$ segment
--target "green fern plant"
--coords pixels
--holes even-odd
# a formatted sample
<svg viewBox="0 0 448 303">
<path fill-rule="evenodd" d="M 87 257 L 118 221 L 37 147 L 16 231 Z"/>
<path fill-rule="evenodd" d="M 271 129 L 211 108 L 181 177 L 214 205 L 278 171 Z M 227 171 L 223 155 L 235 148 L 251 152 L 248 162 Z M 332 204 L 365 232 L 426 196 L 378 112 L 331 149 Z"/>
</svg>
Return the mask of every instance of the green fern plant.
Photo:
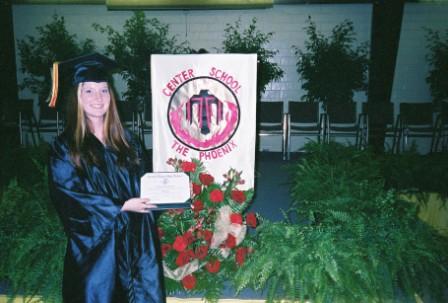
<svg viewBox="0 0 448 303">
<path fill-rule="evenodd" d="M 18 295 L 23 295 L 25 301 L 42 302 L 61 302 L 61 287 L 63 263 L 66 239 L 54 208 L 50 203 L 48 191 L 46 165 L 40 149 L 32 149 L 28 149 L 28 155 L 38 155 L 25 170 L 29 171 L 28 178 L 37 180 L 32 185 L 19 175 L 12 178 L 4 189 L 0 202 L 0 229 L 1 233 L 0 242 L 0 280 L 8 283 L 7 294 L 11 301 Z"/>
<path fill-rule="evenodd" d="M 444 302 L 445 281 L 448 277 L 448 240 L 417 218 L 417 206 L 400 200 L 394 190 L 385 190 L 381 170 L 381 163 L 368 152 L 360 151 L 334 143 L 321 145 L 312 142 L 305 149 L 307 153 L 306 159 L 296 163 L 293 168 L 294 179 L 291 194 L 294 201 L 283 222 L 271 223 L 266 221 L 258 230 L 256 251 L 235 277 L 235 285 L 239 291 L 246 287 L 262 290 L 267 289 L 267 302 L 274 302 L 284 299 L 291 301 L 332 302 L 394 302 L 400 300 L 415 301 L 415 295 L 429 295 L 438 302 Z"/>
<path fill-rule="evenodd" d="M 0 222 L 2 233 L 0 244 L 2 248 L 0 267 L 0 279 L 8 284 L 8 294 L 11 300 L 18 295 L 23 295 L 25 300 L 31 300 L 31 298 L 39 298 L 37 302 L 60 302 L 63 261 L 65 252 L 65 236 L 54 209 L 49 203 L 46 179 L 46 172 L 42 170 L 43 180 L 30 187 L 20 186 L 15 179 L 10 182 L 3 195 L 0 205 Z"/>
<path fill-rule="evenodd" d="M 434 153 L 426 155 L 419 154 L 414 149 L 400 154 L 385 154 L 382 161 L 382 170 L 386 180 L 386 186 L 394 188 L 406 193 L 415 193 L 419 194 L 425 192 L 430 192 L 437 193 L 444 201 L 448 200 L 448 172 L 448 158 L 446 154 L 442 153 Z"/>
</svg>

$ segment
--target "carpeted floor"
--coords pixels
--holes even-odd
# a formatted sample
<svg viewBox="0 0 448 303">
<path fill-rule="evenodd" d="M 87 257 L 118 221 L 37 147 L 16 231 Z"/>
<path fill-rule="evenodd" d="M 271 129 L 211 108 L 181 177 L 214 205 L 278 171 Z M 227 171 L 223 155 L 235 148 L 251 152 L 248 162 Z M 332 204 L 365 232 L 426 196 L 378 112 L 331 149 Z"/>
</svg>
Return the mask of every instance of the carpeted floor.
<svg viewBox="0 0 448 303">
<path fill-rule="evenodd" d="M 255 183 L 255 197 L 249 210 L 257 212 L 267 219 L 273 221 L 278 221 L 283 219 L 283 215 L 281 210 L 286 210 L 291 202 L 289 193 L 291 185 L 291 179 L 292 165 L 297 160 L 283 161 L 281 153 L 265 152 L 261 152 L 256 156 Z"/>
</svg>

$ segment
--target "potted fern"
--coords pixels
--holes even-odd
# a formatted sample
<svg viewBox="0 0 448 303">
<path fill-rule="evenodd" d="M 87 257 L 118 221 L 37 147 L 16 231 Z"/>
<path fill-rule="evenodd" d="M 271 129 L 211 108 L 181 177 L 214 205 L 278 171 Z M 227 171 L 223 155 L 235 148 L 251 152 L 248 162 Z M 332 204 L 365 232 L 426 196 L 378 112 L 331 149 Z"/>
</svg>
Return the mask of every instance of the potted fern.
<svg viewBox="0 0 448 303">
<path fill-rule="evenodd" d="M 36 147 L 23 147 L 11 149 L 4 156 L 0 157 L 0 166 L 6 169 L 1 173 L 0 196 L 0 229 L 1 233 L 0 242 L 0 279 L 5 287 L 3 290 L 7 297 L 9 302 L 19 299 L 28 302 L 61 302 L 63 261 L 65 253 L 66 239 L 62 226 L 54 208 L 50 201 L 48 189 L 46 163 L 48 152 L 48 146 L 43 144 Z M 16 169 L 19 163 L 21 169 Z"/>
<path fill-rule="evenodd" d="M 435 302 L 446 302 L 445 295 L 448 259 L 447 238 L 442 236 L 431 227 L 417 218 L 417 205 L 402 201 L 396 191 L 385 189 L 379 160 L 368 151 L 362 151 L 335 143 L 327 144 L 310 143 L 305 148 L 308 156 L 294 165 L 291 189 L 293 203 L 284 221 L 275 223 L 264 221 L 257 231 L 257 243 L 254 252 L 235 277 L 236 289 L 241 290 L 248 287 L 266 291 L 268 303 L 278 300 L 321 302 L 394 302 L 398 301 L 415 302 L 418 297 L 428 297 Z"/>
</svg>

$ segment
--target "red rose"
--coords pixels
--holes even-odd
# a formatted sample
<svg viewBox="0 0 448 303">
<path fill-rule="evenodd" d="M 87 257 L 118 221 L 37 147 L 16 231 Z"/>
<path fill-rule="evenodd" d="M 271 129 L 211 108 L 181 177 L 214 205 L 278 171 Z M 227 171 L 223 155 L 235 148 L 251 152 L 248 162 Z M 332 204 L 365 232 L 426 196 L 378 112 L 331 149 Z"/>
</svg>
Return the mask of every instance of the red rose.
<svg viewBox="0 0 448 303">
<path fill-rule="evenodd" d="M 246 256 L 248 251 L 247 248 L 243 247 L 241 247 L 237 249 L 235 255 L 235 260 L 238 265 L 239 266 L 243 265 Z"/>
<path fill-rule="evenodd" d="M 192 188 L 194 196 L 195 195 L 199 195 L 201 192 L 201 185 L 194 183 L 192 183 Z"/>
<path fill-rule="evenodd" d="M 176 238 L 173 244 L 173 248 L 177 251 L 180 252 L 185 250 L 188 244 L 186 240 L 183 236 L 176 236 Z"/>
<path fill-rule="evenodd" d="M 231 193 L 231 199 L 236 202 L 241 204 L 241 203 L 245 202 L 246 198 L 245 193 L 243 191 L 237 190 L 233 190 Z"/>
<path fill-rule="evenodd" d="M 194 288 L 196 285 L 196 278 L 192 275 L 191 274 L 186 276 L 182 279 L 182 284 L 184 288 L 189 290 Z"/>
<path fill-rule="evenodd" d="M 241 214 L 236 213 L 232 213 L 230 216 L 230 219 L 231 223 L 240 224 L 242 224 L 243 219 L 242 218 Z"/>
<path fill-rule="evenodd" d="M 193 235 L 191 231 L 188 231 L 184 233 L 183 237 L 185 241 L 188 244 L 186 245 L 190 245 L 194 240 L 194 239 Z"/>
<path fill-rule="evenodd" d="M 163 238 L 164 234 L 164 230 L 162 228 L 158 227 L 157 229 L 159 238 Z"/>
<path fill-rule="evenodd" d="M 213 232 L 209 230 L 204 230 L 203 232 L 205 241 L 210 242 L 211 242 L 211 240 L 213 236 Z"/>
<path fill-rule="evenodd" d="M 168 251 L 172 249 L 172 245 L 168 243 L 164 243 L 161 245 L 162 255 L 164 257 L 165 257 Z"/>
<path fill-rule="evenodd" d="M 217 259 L 213 260 L 211 260 L 206 264 L 206 268 L 208 272 L 213 273 L 217 273 L 220 269 L 220 264 L 221 264 L 219 260 Z"/>
<path fill-rule="evenodd" d="M 209 197 L 210 201 L 216 203 L 222 202 L 224 198 L 223 192 L 219 189 L 215 189 L 210 192 Z"/>
<path fill-rule="evenodd" d="M 201 245 L 196 249 L 195 256 L 197 258 L 200 260 L 203 260 L 207 255 L 209 247 L 208 245 Z"/>
<path fill-rule="evenodd" d="M 195 200 L 193 204 L 193 210 L 196 212 L 198 212 L 204 209 L 204 206 L 201 200 Z"/>
<path fill-rule="evenodd" d="M 196 164 L 193 162 L 192 162 L 185 161 L 181 163 L 181 167 L 182 171 L 187 172 L 194 172 L 196 168 Z"/>
<path fill-rule="evenodd" d="M 180 267 L 190 262 L 191 258 L 190 251 L 183 251 L 178 254 L 178 255 L 175 262 L 178 267 Z"/>
<path fill-rule="evenodd" d="M 256 213 L 248 213 L 246 216 L 246 222 L 247 226 L 254 228 L 257 226 L 257 218 L 255 214 Z"/>
<path fill-rule="evenodd" d="M 201 182 L 203 185 L 208 186 L 213 183 L 214 179 L 213 176 L 210 175 L 205 173 L 200 173 L 199 176 L 199 178 Z"/>
<path fill-rule="evenodd" d="M 236 245 L 236 238 L 232 235 L 230 234 L 229 233 L 225 243 L 228 248 L 234 248 Z"/>
</svg>

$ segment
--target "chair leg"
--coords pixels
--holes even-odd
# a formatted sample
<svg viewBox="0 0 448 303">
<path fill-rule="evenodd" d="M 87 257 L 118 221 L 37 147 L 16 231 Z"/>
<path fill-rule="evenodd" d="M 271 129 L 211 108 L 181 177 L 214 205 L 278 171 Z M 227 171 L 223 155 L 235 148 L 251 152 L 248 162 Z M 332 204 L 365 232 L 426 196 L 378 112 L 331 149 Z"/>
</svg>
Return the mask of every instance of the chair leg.
<svg viewBox="0 0 448 303">
<path fill-rule="evenodd" d="M 439 150 L 439 145 L 441 141 L 443 138 L 443 122 L 440 116 L 436 119 L 436 121 L 435 126 L 432 138 L 431 145 L 431 153 L 436 152 Z"/>
<path fill-rule="evenodd" d="M 24 144 L 23 133 L 23 127 L 22 118 L 22 114 L 23 113 L 19 112 L 19 137 L 20 145 L 23 145 Z"/>
<path fill-rule="evenodd" d="M 32 114 L 27 114 L 27 118 L 30 132 L 31 132 L 31 135 L 33 146 L 37 146 L 37 143 L 35 138 L 34 127 L 35 126 L 34 123 Z"/>
<path fill-rule="evenodd" d="M 145 139 L 144 130 L 144 124 L 145 124 L 143 112 L 137 112 L 137 117 L 138 125 L 137 123 L 138 132 L 140 139 L 143 145 L 146 149 Z"/>
<path fill-rule="evenodd" d="M 31 117 L 33 126 L 36 128 L 37 139 L 38 143 L 41 139 L 39 124 L 37 121 L 36 117 L 35 117 L 34 113 L 31 113 Z M 34 143 L 34 139 L 33 137 L 33 141 Z"/>
<path fill-rule="evenodd" d="M 288 113 L 283 114 L 282 129 L 282 152 L 283 160 L 289 160 L 290 156 L 288 147 L 290 143 L 289 144 L 290 130 L 290 117 Z"/>
<path fill-rule="evenodd" d="M 401 138 L 403 134 L 403 128 L 400 115 L 398 116 L 395 124 L 393 134 L 393 138 L 392 153 L 398 153 L 400 152 L 400 148 Z"/>
</svg>

